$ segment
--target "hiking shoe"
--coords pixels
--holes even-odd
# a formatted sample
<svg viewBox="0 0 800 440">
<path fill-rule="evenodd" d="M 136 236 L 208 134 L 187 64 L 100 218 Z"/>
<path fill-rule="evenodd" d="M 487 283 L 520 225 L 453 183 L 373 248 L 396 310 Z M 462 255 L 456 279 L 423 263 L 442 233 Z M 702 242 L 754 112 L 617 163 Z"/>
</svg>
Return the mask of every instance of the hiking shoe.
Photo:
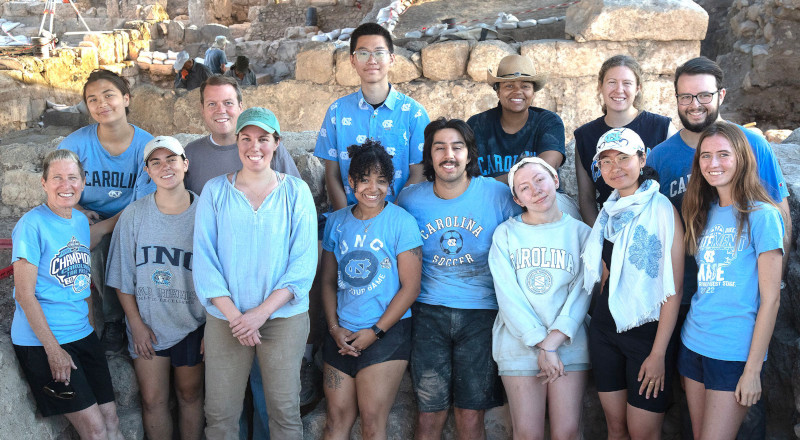
<svg viewBox="0 0 800 440">
<path fill-rule="evenodd" d="M 121 321 L 116 321 L 112 322 L 105 322 L 104 331 L 101 340 L 105 354 L 108 355 L 112 355 L 121 353 L 124 347 L 125 329 L 125 324 Z"/>
<path fill-rule="evenodd" d="M 313 361 L 309 361 L 303 359 L 300 372 L 301 385 L 300 398 L 300 406 L 304 406 L 313 402 L 319 395 L 318 385 L 321 378 L 321 371 L 315 366 Z"/>
</svg>

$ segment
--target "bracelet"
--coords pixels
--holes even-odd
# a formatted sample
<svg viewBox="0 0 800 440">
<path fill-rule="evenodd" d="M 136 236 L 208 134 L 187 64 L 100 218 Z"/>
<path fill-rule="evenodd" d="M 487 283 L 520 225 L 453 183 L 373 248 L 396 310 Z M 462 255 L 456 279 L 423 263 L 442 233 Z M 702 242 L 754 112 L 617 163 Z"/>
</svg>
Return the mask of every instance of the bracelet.
<svg viewBox="0 0 800 440">
<path fill-rule="evenodd" d="M 337 324 L 335 324 L 329 327 L 329 332 L 334 330 L 335 329 L 341 327 Z"/>
<path fill-rule="evenodd" d="M 548 353 L 556 353 L 557 351 L 557 349 L 552 350 L 548 350 L 543 348 L 540 349 Z"/>
</svg>

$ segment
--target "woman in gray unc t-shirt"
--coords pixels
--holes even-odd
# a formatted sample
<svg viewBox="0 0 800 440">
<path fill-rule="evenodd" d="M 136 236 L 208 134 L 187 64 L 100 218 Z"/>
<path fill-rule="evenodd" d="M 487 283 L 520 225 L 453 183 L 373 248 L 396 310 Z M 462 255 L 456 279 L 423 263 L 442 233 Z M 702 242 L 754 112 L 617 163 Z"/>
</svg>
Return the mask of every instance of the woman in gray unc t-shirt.
<svg viewBox="0 0 800 440">
<path fill-rule="evenodd" d="M 178 401 L 181 438 L 201 438 L 204 424 L 203 401 L 204 369 L 202 347 L 205 312 L 195 293 L 192 275 L 192 267 L 194 219 L 198 196 L 185 189 L 183 179 L 188 167 L 182 144 L 172 137 L 159 136 L 147 143 L 143 155 L 145 169 L 158 188 L 156 192 L 133 203 L 124 210 L 114 231 L 109 255 L 107 284 L 115 288 L 126 315 L 128 346 L 142 395 L 144 427 L 148 438 L 172 438 L 172 419 L 168 405 L 170 366 L 174 367 L 176 397 Z"/>
</svg>

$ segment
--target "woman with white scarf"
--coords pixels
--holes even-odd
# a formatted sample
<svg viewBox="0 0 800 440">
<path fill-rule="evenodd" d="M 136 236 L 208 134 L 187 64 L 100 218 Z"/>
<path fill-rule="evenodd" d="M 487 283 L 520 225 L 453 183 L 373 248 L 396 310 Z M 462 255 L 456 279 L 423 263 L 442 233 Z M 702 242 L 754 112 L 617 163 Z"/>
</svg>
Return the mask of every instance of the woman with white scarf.
<svg viewBox="0 0 800 440">
<path fill-rule="evenodd" d="M 664 413 L 667 408 L 674 360 L 675 344 L 672 338 L 681 298 L 684 253 L 682 224 L 677 212 L 667 198 L 661 194 L 654 170 L 645 166 L 645 147 L 640 137 L 631 129 L 615 128 L 605 133 L 598 142 L 594 158 L 604 179 L 614 190 L 599 214 L 582 255 L 584 266 L 584 286 L 589 291 L 598 286 L 589 332 L 590 355 L 596 384 L 608 426 L 608 438 L 660 439 Z"/>
</svg>

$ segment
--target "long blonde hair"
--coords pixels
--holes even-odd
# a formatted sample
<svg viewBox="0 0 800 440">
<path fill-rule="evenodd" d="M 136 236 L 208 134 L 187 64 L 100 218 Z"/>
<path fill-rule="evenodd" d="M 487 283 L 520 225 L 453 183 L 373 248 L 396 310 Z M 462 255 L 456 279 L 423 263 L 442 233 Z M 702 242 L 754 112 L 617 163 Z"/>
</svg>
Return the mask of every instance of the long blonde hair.
<svg viewBox="0 0 800 440">
<path fill-rule="evenodd" d="M 754 211 L 756 201 L 776 206 L 761 183 L 755 158 L 748 141 L 741 129 L 732 123 L 717 121 L 705 129 L 700 136 L 693 160 L 691 176 L 682 205 L 682 214 L 686 225 L 685 246 L 689 255 L 696 255 L 699 246 L 699 242 L 706 225 L 711 204 L 719 198 L 718 190 L 705 180 L 700 169 L 699 160 L 704 140 L 713 136 L 722 136 L 730 143 L 736 162 L 736 168 L 732 179 L 731 196 L 736 214 L 737 233 L 734 243 L 737 243 L 745 227 L 749 228 L 749 213 Z"/>
</svg>

